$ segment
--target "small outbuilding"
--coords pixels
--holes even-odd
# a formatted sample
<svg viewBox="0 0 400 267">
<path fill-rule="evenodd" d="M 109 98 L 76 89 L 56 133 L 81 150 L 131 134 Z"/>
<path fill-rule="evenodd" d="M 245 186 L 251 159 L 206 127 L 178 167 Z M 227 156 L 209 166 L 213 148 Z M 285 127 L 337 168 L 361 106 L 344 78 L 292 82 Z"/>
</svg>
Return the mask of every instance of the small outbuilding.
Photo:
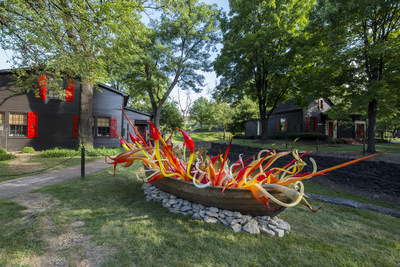
<svg viewBox="0 0 400 267">
<path fill-rule="evenodd" d="M 347 121 L 341 121 L 330 119 L 326 112 L 334 105 L 329 99 L 321 98 L 317 100 L 311 101 L 307 108 L 301 108 L 294 104 L 292 100 L 289 100 L 279 105 L 273 112 L 268 121 L 268 132 L 272 134 L 281 133 L 293 133 L 316 132 L 328 135 L 332 139 L 342 138 L 347 139 L 361 140 L 365 137 L 366 131 L 366 121 L 361 119 L 361 115 L 349 114 Z M 255 136 L 260 135 L 262 131 L 260 121 L 258 120 L 245 121 L 245 135 Z"/>
</svg>

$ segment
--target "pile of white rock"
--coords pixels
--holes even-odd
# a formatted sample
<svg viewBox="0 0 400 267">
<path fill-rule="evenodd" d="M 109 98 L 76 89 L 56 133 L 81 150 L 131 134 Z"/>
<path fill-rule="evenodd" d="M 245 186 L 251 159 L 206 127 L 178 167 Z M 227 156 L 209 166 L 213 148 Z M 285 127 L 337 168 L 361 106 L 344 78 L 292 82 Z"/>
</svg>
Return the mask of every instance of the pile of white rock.
<svg viewBox="0 0 400 267">
<path fill-rule="evenodd" d="M 215 223 L 219 222 L 224 225 L 229 226 L 236 232 L 244 231 L 253 234 L 266 234 L 272 237 L 275 236 L 282 237 L 290 232 L 290 225 L 286 222 L 276 217 L 262 216 L 253 217 L 249 215 L 242 215 L 240 212 L 220 209 L 215 207 L 207 207 L 203 205 L 189 202 L 189 201 L 181 199 L 174 195 L 162 191 L 150 184 L 143 184 L 142 188 L 146 196 L 147 201 L 154 201 L 161 202 L 163 206 L 169 209 L 173 213 L 186 215 L 190 215 L 196 219 L 203 220 L 207 223 Z"/>
</svg>

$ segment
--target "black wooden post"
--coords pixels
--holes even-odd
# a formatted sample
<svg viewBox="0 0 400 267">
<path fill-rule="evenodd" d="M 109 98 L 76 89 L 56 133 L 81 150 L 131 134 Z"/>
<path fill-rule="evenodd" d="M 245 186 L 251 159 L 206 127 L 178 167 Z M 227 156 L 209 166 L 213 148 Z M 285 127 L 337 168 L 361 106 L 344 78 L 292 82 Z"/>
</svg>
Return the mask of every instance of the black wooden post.
<svg viewBox="0 0 400 267">
<path fill-rule="evenodd" d="M 318 137 L 316 141 L 317 147 L 317 152 L 319 149 L 319 141 Z"/>
<path fill-rule="evenodd" d="M 285 139 L 286 145 L 285 143 L 286 147 L 287 149 L 287 144 L 288 140 L 287 136 L 287 132 L 285 132 Z"/>
<path fill-rule="evenodd" d="M 365 138 L 361 139 L 364 141 L 362 141 L 363 143 L 363 155 L 365 155 Z"/>
<path fill-rule="evenodd" d="M 84 145 L 82 145 L 81 150 L 81 178 L 84 178 L 85 176 L 85 149 Z"/>
</svg>

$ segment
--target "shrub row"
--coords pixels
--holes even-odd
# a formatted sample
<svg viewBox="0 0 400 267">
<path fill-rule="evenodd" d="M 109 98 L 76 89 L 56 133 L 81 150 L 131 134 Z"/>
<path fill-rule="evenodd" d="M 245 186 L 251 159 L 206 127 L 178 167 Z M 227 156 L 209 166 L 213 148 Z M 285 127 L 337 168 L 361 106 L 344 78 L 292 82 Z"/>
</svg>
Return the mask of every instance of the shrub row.
<svg viewBox="0 0 400 267">
<path fill-rule="evenodd" d="M 312 132 L 309 132 L 305 133 L 290 133 L 284 134 L 280 133 L 274 134 L 268 134 L 267 138 L 272 139 L 285 139 L 287 138 L 291 140 L 298 138 L 301 140 L 327 140 L 328 136 L 324 134 L 320 133 Z M 261 139 L 261 135 L 256 136 L 252 135 L 236 135 L 235 134 L 234 139 Z"/>
<path fill-rule="evenodd" d="M 335 139 L 337 140 L 331 140 L 330 143 L 333 144 L 345 144 L 345 141 L 340 139 Z"/>
<path fill-rule="evenodd" d="M 73 157 L 74 155 L 79 154 L 80 148 L 79 150 L 56 147 L 56 148 L 48 150 L 42 151 L 37 157 L 46 158 L 69 157 Z M 113 156 L 118 154 L 122 152 L 122 148 L 118 147 L 116 148 L 112 148 L 98 147 L 100 148 L 90 150 L 86 150 L 85 153 L 86 156 Z"/>
</svg>

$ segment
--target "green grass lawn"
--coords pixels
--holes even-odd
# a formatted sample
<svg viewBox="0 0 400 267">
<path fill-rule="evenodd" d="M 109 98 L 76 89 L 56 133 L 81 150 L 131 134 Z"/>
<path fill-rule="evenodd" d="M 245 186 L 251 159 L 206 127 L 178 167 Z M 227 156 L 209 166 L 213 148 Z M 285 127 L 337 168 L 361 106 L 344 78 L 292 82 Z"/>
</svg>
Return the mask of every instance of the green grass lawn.
<svg viewBox="0 0 400 267">
<path fill-rule="evenodd" d="M 320 195 L 339 198 L 348 199 L 363 203 L 375 205 L 387 208 L 393 209 L 400 210 L 400 207 L 392 205 L 386 202 L 377 199 L 360 196 L 350 192 L 345 192 L 337 190 L 333 190 L 315 182 L 313 182 L 319 178 L 317 177 L 314 178 L 310 180 L 303 181 L 305 188 L 306 192 Z"/>
<path fill-rule="evenodd" d="M 317 142 L 307 142 L 297 141 L 295 146 L 300 152 L 304 152 L 310 149 L 313 151 L 321 151 L 344 152 L 362 152 L 363 149 L 362 145 L 356 145 L 334 144 L 319 144 L 317 149 Z M 232 143 L 234 144 L 250 146 L 258 147 L 263 148 L 269 148 L 273 147 L 279 150 L 284 150 L 291 149 L 293 141 L 289 139 L 287 142 L 283 140 L 272 140 L 262 144 L 259 140 L 255 141 L 250 139 L 245 140 L 241 139 L 234 139 Z M 390 144 L 390 147 L 384 147 L 388 144 L 376 144 L 376 149 L 378 152 L 389 151 L 386 153 L 400 154 L 400 144 Z M 219 142 L 225 142 L 223 141 L 216 141 Z M 367 149 L 367 146 L 364 147 Z"/>
<path fill-rule="evenodd" d="M 352 152 L 363 152 L 363 145 L 330 144 L 325 144 L 319 143 L 317 148 L 317 142 L 313 141 L 303 142 L 301 140 L 297 141 L 295 146 L 300 152 L 304 152 L 310 149 L 313 151 Z M 286 150 L 291 148 L 293 140 L 288 140 L 287 142 L 284 140 L 270 140 L 266 143 L 261 144 L 260 140 L 248 139 L 233 139 L 233 144 L 243 145 L 264 148 L 269 148 L 273 147 L 279 150 Z M 230 132 L 226 132 L 226 139 L 222 141 L 223 133 L 221 132 L 189 132 L 194 141 L 201 141 L 218 142 L 229 143 L 229 140 L 232 136 Z M 386 153 L 400 154 L 400 143 L 376 143 L 376 149 L 378 152 L 389 151 Z M 184 142 L 183 138 L 181 134 L 177 132 L 172 138 L 172 142 L 175 143 Z M 365 144 L 365 150 L 367 147 Z"/>
<path fill-rule="evenodd" d="M 190 136 L 192 137 L 194 141 L 213 141 L 222 140 L 223 138 L 223 132 L 189 132 Z M 172 138 L 172 142 L 175 143 L 183 142 L 184 141 L 183 137 L 181 133 L 176 133 L 178 134 L 174 134 Z M 227 140 L 228 139 L 231 138 L 231 134 L 230 132 L 226 132 L 225 136 Z"/>
<path fill-rule="evenodd" d="M 9 200 L 0 201 L 0 266 L 19 266 L 22 261 L 34 255 L 43 255 L 47 250 L 42 236 L 48 234 L 49 230 L 44 227 L 49 220 L 54 226 L 50 233 L 54 235 L 62 234 L 73 221 L 80 220 L 85 222 L 85 227 L 81 230 L 83 234 L 92 236 L 92 240 L 101 245 L 116 249 L 116 253 L 109 257 L 104 266 L 400 266 L 400 219 L 389 216 L 315 201 L 311 201 L 314 206 L 322 207 L 321 211 L 314 213 L 303 207 L 297 207 L 285 210 L 279 217 L 291 224 L 292 231 L 283 238 L 271 238 L 265 235 L 251 235 L 243 232 L 235 234 L 231 228 L 218 224 L 208 224 L 187 216 L 172 214 L 158 202 L 147 202 L 141 190 L 142 182 L 135 178 L 135 168 L 117 168 L 117 176 L 112 176 L 112 169 L 107 169 L 81 179 L 77 179 L 40 189 L 39 192 L 51 195 L 61 203 L 38 215 L 34 221 L 27 225 L 23 223 L 14 223 L 23 217 L 22 208 Z M 72 248 L 62 252 L 67 257 L 74 252 Z"/>
</svg>

